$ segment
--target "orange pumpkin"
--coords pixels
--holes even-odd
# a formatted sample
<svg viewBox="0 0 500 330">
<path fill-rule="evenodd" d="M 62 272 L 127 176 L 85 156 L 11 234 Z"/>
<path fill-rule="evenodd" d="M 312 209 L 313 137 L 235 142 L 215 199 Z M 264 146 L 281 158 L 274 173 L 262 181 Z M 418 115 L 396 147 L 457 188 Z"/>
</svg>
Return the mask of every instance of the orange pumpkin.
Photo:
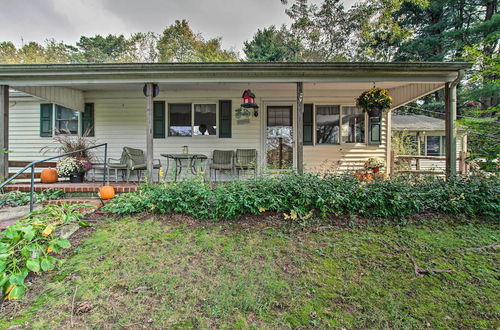
<svg viewBox="0 0 500 330">
<path fill-rule="evenodd" d="M 104 186 L 100 188 L 99 194 L 101 198 L 101 199 L 108 200 L 106 199 L 111 199 L 114 197 L 115 193 L 115 189 L 111 186 Z"/>
<path fill-rule="evenodd" d="M 49 169 L 43 169 L 40 175 L 41 182 L 44 183 L 54 183 L 58 181 L 58 175 L 56 170 L 51 168 L 47 168 Z"/>
</svg>

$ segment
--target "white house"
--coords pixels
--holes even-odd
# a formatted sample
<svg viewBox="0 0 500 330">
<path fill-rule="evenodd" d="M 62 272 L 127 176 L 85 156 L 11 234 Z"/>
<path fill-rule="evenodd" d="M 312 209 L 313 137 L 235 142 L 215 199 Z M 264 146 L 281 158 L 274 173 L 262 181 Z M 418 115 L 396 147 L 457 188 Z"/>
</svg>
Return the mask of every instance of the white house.
<svg viewBox="0 0 500 330">
<path fill-rule="evenodd" d="M 37 65 L 0 65 L 0 128 L 0 147 L 11 151 L 0 156 L 0 172 L 4 177 L 8 175 L 8 160 L 34 161 L 43 158 L 39 150 L 51 143 L 55 129 L 68 128 L 75 134 L 81 134 L 86 128 L 93 127 L 93 135 L 98 142 L 108 144 L 109 156 L 119 158 L 124 146 L 142 149 L 146 152 L 149 167 L 152 159 L 163 159 L 161 153 L 180 153 L 183 146 L 187 146 L 190 153 L 200 153 L 211 157 L 214 150 L 235 150 L 239 148 L 257 149 L 260 171 L 294 168 L 298 171 L 317 170 L 326 164 L 341 169 L 357 168 L 369 157 L 377 156 L 385 159 L 389 170 L 391 111 L 380 118 L 372 118 L 355 107 L 355 98 L 364 91 L 374 86 L 388 89 L 394 100 L 393 109 L 443 88 L 446 92 L 447 121 L 446 136 L 451 143 L 445 148 L 448 152 L 447 168 L 449 173 L 456 173 L 456 86 L 462 70 L 471 66 L 466 63 L 346 63 L 158 63 Z M 255 94 L 258 111 L 241 111 L 242 92 L 249 89 Z M 143 89 L 152 88 L 156 85 L 160 88 L 157 97 L 145 96 Z"/>
</svg>

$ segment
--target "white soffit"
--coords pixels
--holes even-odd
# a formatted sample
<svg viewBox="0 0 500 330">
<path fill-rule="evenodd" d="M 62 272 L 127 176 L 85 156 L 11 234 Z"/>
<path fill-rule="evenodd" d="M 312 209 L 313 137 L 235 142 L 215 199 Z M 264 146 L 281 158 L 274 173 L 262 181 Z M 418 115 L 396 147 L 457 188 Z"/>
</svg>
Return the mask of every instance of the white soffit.
<svg viewBox="0 0 500 330">
<path fill-rule="evenodd" d="M 397 108 L 436 91 L 444 87 L 444 83 L 413 83 L 407 85 L 389 89 L 389 94 L 393 99 L 393 103 L 391 109 Z"/>
<path fill-rule="evenodd" d="M 84 99 L 83 92 L 80 90 L 64 87 L 42 86 L 33 87 L 31 86 L 16 86 L 15 89 L 22 92 L 38 97 L 48 102 L 57 104 L 64 107 L 81 112 L 84 112 Z"/>
</svg>

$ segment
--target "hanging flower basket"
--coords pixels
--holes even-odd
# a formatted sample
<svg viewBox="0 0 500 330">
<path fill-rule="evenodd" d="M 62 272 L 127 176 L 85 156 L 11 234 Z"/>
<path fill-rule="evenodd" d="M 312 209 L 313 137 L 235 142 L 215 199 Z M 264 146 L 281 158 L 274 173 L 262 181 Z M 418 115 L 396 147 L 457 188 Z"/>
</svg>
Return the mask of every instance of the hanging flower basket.
<svg viewBox="0 0 500 330">
<path fill-rule="evenodd" d="M 356 100 L 356 105 L 364 111 L 368 113 L 370 117 L 380 117 L 382 112 L 386 111 L 391 107 L 393 99 L 388 93 L 388 89 L 377 88 L 373 88 L 363 92 Z"/>
</svg>

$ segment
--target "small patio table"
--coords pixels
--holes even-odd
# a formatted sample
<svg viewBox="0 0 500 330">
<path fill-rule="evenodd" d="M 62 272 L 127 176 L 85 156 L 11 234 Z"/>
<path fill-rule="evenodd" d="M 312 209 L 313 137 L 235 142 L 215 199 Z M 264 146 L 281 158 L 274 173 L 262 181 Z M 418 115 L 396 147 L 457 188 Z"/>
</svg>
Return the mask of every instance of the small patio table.
<svg viewBox="0 0 500 330">
<path fill-rule="evenodd" d="M 175 181 L 177 181 L 178 176 L 181 174 L 183 166 L 183 160 L 189 160 L 188 168 L 190 168 L 193 175 L 196 175 L 196 162 L 198 159 L 201 163 L 209 158 L 203 154 L 161 154 L 161 156 L 167 158 L 167 168 L 164 174 L 164 178 L 168 172 L 170 163 L 170 159 L 174 161 L 176 165 L 175 172 Z"/>
</svg>

